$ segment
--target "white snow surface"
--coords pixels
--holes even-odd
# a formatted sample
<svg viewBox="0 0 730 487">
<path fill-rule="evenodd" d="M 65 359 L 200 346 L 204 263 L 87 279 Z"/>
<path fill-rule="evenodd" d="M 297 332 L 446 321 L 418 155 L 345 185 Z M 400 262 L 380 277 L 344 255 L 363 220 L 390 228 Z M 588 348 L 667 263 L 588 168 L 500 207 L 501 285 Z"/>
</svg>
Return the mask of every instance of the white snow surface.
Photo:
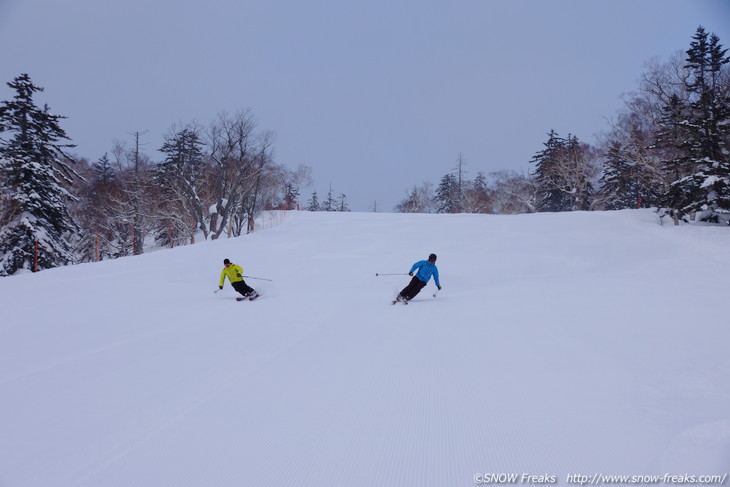
<svg viewBox="0 0 730 487">
<path fill-rule="evenodd" d="M 661 226 L 652 210 L 501 216 L 290 212 L 283 224 L 245 236 L 147 253 L 140 256 L 0 278 L 0 486 L 472 486 L 484 475 L 510 473 L 554 476 L 557 484 L 568 484 L 568 475 L 710 475 L 730 472 L 730 318 L 730 230 L 715 225 Z M 435 298 L 433 281 L 407 306 L 390 302 L 409 276 L 379 276 L 375 273 L 402 273 L 432 252 L 436 253 L 443 289 Z M 242 266 L 245 274 L 273 280 L 246 280 L 263 294 L 256 302 L 237 302 L 229 284 L 215 294 L 224 257 Z"/>
</svg>

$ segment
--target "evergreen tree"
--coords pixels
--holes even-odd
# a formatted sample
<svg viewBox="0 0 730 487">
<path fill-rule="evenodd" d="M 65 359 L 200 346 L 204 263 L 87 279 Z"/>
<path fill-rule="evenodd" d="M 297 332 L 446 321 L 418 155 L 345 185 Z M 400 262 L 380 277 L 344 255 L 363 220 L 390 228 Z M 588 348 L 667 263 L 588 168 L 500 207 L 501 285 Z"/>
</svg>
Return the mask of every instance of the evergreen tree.
<svg viewBox="0 0 730 487">
<path fill-rule="evenodd" d="M 158 240 L 163 241 L 169 238 L 169 224 L 173 225 L 173 234 L 184 240 L 190 236 L 190 230 L 191 226 L 199 228 L 207 239 L 208 233 L 208 228 L 206 223 L 207 209 L 201 200 L 200 190 L 203 180 L 203 171 L 204 163 L 201 140 L 197 133 L 189 128 L 184 128 L 166 139 L 159 151 L 166 155 L 164 161 L 157 165 L 154 176 L 154 181 L 161 190 L 162 201 L 160 205 L 163 212 L 162 226 L 158 230 L 159 236 Z"/>
<path fill-rule="evenodd" d="M 434 201 L 437 213 L 457 213 L 459 212 L 461 196 L 459 192 L 459 184 L 455 175 L 450 173 L 443 176 L 437 189 Z"/>
<path fill-rule="evenodd" d="M 286 183 L 284 189 L 284 208 L 288 210 L 293 209 L 297 209 L 300 194 L 298 188 L 290 183 Z"/>
<path fill-rule="evenodd" d="M 675 99 L 665 107 L 665 112 L 669 114 L 664 121 L 665 132 L 681 132 L 683 136 L 676 143 L 675 148 L 678 156 L 665 162 L 675 177 L 665 198 L 666 204 L 676 211 L 679 217 L 695 213 L 698 220 L 717 221 L 721 217 L 727 221 L 730 213 L 730 102 L 722 75 L 724 67 L 730 60 L 715 34 L 710 35 L 700 26 L 693 37 L 686 59 L 689 76 L 684 83 L 688 96 L 688 104 L 680 107 Z"/>
<path fill-rule="evenodd" d="M 332 212 L 337 210 L 337 204 L 335 198 L 334 200 L 333 191 L 331 185 L 330 185 L 326 200 L 324 202 L 321 206 L 322 211 Z"/>
<path fill-rule="evenodd" d="M 537 186 L 538 207 L 538 211 L 545 212 L 565 211 L 568 207 L 567 196 L 561 188 L 562 178 L 560 174 L 559 168 L 561 161 L 561 157 L 565 144 L 565 140 L 560 137 L 553 129 L 548 134 L 548 140 L 543 144 L 545 148 L 537 153 L 530 161 L 535 164 L 534 174 Z"/>
<path fill-rule="evenodd" d="M 20 269 L 34 269 L 36 238 L 38 246 L 38 270 L 65 265 L 72 261 L 71 248 L 69 240 L 71 233 L 78 230 L 78 226 L 67 211 L 66 201 L 76 199 L 64 186 L 70 184 L 77 175 L 66 162 L 71 160 L 64 152 L 65 148 L 74 146 L 61 141 L 70 140 L 58 123 L 64 117 L 52 114 L 47 104 L 41 109 L 36 106 L 33 97 L 36 92 L 43 91 L 41 87 L 34 85 L 27 74 L 22 74 L 8 84 L 16 93 L 12 101 L 4 101 L 0 106 L 0 169 L 3 174 L 6 202 L 1 211 L 0 221 L 5 225 L 0 232 L 0 276 L 12 275 Z"/>
<path fill-rule="evenodd" d="M 686 175 L 686 169 L 689 165 L 688 144 L 689 134 L 687 120 L 688 108 L 680 97 L 676 94 L 672 94 L 667 103 L 662 109 L 661 115 L 657 122 L 655 133 L 655 139 L 654 147 L 662 156 L 664 169 L 673 182 Z"/>
<path fill-rule="evenodd" d="M 605 209 L 610 210 L 615 210 L 636 207 L 637 200 L 640 195 L 635 185 L 636 181 L 632 169 L 632 163 L 624 156 L 623 149 L 620 143 L 615 142 L 609 149 L 604 166 L 604 171 L 600 181 L 600 189 L 599 194 L 601 199 L 605 201 Z"/>
<path fill-rule="evenodd" d="M 346 196 L 343 192 L 341 195 L 340 193 L 340 202 L 337 211 L 344 212 L 349 212 L 350 210 L 348 202 L 347 204 Z"/>
<path fill-rule="evenodd" d="M 312 194 L 307 204 L 307 210 L 310 211 L 321 211 L 321 208 L 318 199 L 317 191 L 315 190 Z"/>
<path fill-rule="evenodd" d="M 93 172 L 95 183 L 102 185 L 107 185 L 116 182 L 116 174 L 106 152 L 93 166 L 92 170 Z"/>
<path fill-rule="evenodd" d="M 474 179 L 473 186 L 473 190 L 483 193 L 488 193 L 488 185 L 486 175 L 481 171 L 479 171 L 476 178 Z"/>
<path fill-rule="evenodd" d="M 592 180 L 595 171 L 587 159 L 588 147 L 580 143 L 577 137 L 570 134 L 567 139 L 561 138 L 555 131 L 551 130 L 548 135 L 548 140 L 545 144 L 545 148 L 534 156 L 531 162 L 536 164 L 534 175 L 536 180 L 539 205 L 538 211 L 545 211 L 550 212 L 588 210 L 592 202 L 593 192 Z"/>
</svg>

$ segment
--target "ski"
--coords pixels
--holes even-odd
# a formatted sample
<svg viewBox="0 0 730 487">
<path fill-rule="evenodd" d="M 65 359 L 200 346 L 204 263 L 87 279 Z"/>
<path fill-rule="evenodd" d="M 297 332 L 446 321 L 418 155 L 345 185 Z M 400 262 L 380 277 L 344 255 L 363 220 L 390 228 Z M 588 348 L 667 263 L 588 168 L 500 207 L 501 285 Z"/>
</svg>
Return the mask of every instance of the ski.
<svg viewBox="0 0 730 487">
<path fill-rule="evenodd" d="M 234 298 L 238 301 L 242 301 L 247 300 L 252 301 L 261 296 L 258 293 L 253 296 L 241 296 Z"/>
</svg>

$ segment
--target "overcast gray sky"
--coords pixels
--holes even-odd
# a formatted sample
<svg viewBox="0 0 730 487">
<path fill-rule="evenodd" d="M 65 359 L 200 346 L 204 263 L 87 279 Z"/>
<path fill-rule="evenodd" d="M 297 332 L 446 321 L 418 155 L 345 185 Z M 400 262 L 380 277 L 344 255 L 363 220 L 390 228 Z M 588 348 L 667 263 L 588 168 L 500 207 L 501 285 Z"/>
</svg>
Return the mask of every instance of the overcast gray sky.
<svg viewBox="0 0 730 487">
<path fill-rule="evenodd" d="M 354 211 L 368 211 L 375 200 L 379 211 L 391 211 L 412 185 L 437 181 L 454 167 L 460 152 L 467 163 L 468 177 L 505 168 L 528 172 L 530 159 L 541 147 L 550 129 L 591 142 L 621 106 L 620 94 L 634 90 L 646 62 L 655 56 L 666 61 L 675 51 L 685 50 L 700 23 L 730 47 L 730 0 L 354 0 L 126 0 L 120 3 L 95 0 L 0 0 L 0 99 L 8 100 L 13 92 L 4 84 L 25 71 L 46 90 L 37 100 L 67 118 L 62 125 L 77 146 L 74 152 L 93 161 L 112 148 L 114 139 L 131 142 L 130 132 L 146 130 L 144 151 L 156 162 L 163 137 L 172 125 L 194 121 L 207 125 L 220 112 L 251 108 L 261 129 L 276 132 L 276 161 L 293 169 L 302 164 L 312 167 L 315 184 L 301 194 L 305 202 L 315 188 L 323 196 L 331 183 L 336 193 L 345 193 Z"/>
</svg>

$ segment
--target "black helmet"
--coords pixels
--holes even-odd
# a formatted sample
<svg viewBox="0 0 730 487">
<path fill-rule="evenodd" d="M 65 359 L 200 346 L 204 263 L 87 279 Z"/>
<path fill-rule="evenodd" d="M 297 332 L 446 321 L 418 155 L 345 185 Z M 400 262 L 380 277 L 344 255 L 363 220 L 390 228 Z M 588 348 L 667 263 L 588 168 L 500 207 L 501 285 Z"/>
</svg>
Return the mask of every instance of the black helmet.
<svg viewBox="0 0 730 487">
<path fill-rule="evenodd" d="M 223 265 L 227 265 L 230 264 L 230 260 L 226 258 L 227 259 L 224 259 L 223 263 L 225 264 Z"/>
<path fill-rule="evenodd" d="M 434 255 L 433 253 L 429 255 L 428 260 L 431 261 L 436 261 L 437 257 L 435 253 Z"/>
</svg>

